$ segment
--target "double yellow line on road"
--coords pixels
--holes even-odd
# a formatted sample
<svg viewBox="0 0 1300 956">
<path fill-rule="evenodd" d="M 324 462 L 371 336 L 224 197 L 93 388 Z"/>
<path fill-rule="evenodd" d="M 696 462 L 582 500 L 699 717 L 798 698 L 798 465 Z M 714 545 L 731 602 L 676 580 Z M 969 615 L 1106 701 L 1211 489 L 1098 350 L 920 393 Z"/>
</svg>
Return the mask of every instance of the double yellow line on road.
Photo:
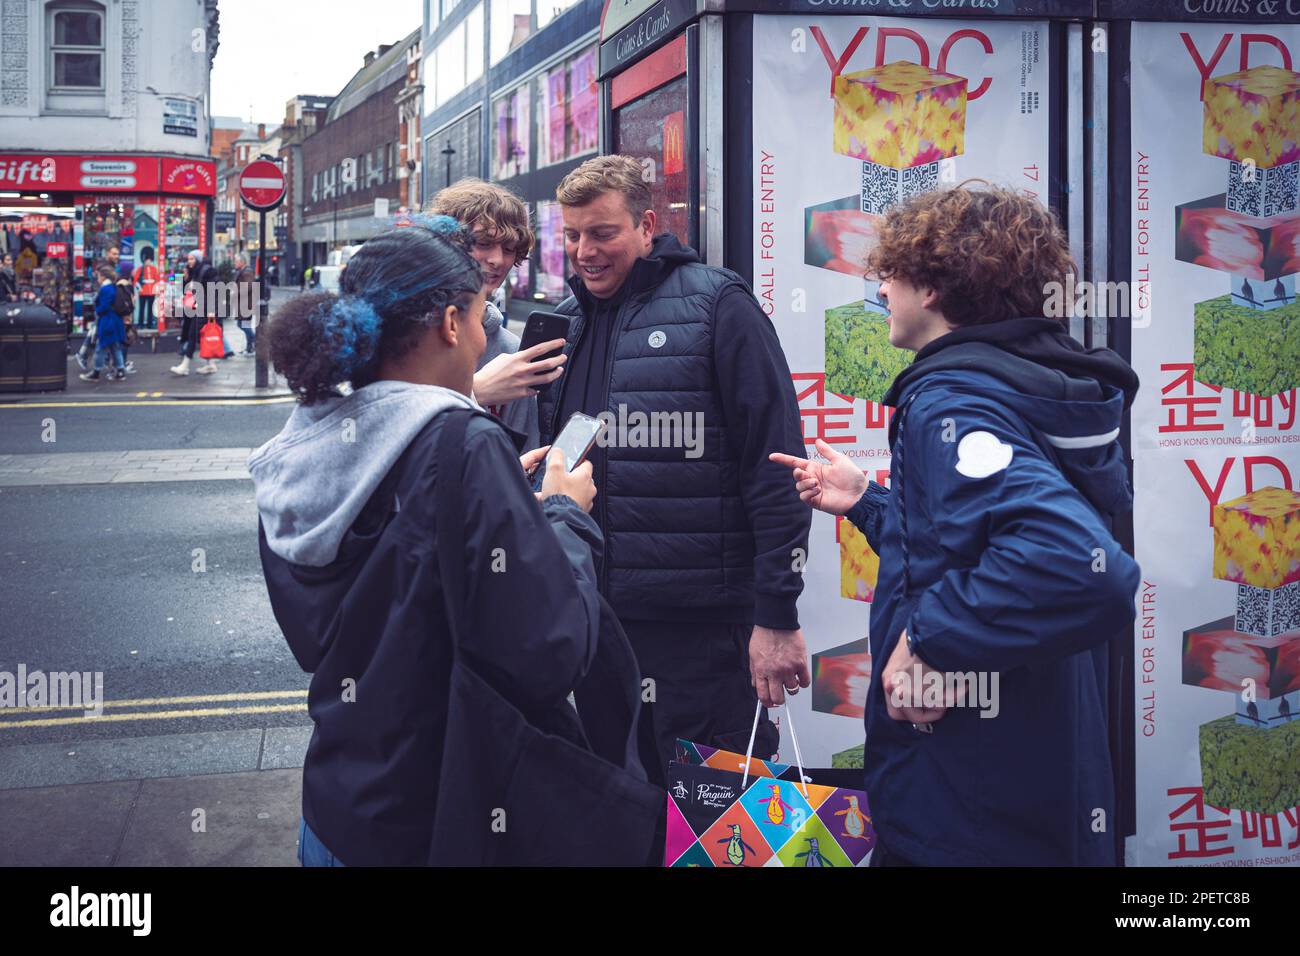
<svg viewBox="0 0 1300 956">
<path fill-rule="evenodd" d="M 167 697 L 104 701 L 102 706 L 106 711 L 113 709 L 161 707 L 173 709 L 134 711 L 127 713 L 107 713 L 97 716 L 84 716 L 85 707 L 36 707 L 0 708 L 0 730 L 28 727 L 43 727 L 78 724 L 143 720 L 164 720 L 238 715 L 306 712 L 307 690 L 290 690 Z M 298 703 L 258 704 L 251 706 L 225 706 L 175 709 L 175 705 L 200 704 L 229 704 L 298 698 Z M 59 713 L 68 711 L 78 712 L 77 716 L 7 720 L 8 715 Z"/>
</svg>

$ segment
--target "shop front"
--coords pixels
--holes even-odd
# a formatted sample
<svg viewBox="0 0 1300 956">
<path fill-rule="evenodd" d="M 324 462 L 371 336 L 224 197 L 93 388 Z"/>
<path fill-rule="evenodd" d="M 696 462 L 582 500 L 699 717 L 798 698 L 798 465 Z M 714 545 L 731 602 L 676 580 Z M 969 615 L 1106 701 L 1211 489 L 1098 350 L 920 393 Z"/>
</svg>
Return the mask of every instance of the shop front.
<svg viewBox="0 0 1300 956">
<path fill-rule="evenodd" d="M 152 260 L 165 280 L 180 277 L 187 252 L 197 249 L 206 255 L 210 244 L 210 219 L 216 180 L 214 163 L 209 159 L 143 155 L 24 154 L 0 154 L 0 218 L 5 226 L 0 243 L 15 256 L 16 273 L 27 294 L 41 300 L 69 319 L 86 314 L 96 286 L 95 269 L 114 260 L 132 267 Z"/>
</svg>

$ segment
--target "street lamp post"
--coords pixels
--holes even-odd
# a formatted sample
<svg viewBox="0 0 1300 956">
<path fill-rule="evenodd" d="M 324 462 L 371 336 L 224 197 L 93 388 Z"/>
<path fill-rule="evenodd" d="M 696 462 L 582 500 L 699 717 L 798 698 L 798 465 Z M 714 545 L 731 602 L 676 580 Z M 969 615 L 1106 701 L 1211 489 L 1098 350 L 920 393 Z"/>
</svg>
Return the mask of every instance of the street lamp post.
<svg viewBox="0 0 1300 956">
<path fill-rule="evenodd" d="M 440 153 L 446 157 L 446 182 L 445 184 L 448 188 L 451 184 L 451 169 L 452 157 L 456 152 L 449 139 L 446 146 Z"/>
</svg>

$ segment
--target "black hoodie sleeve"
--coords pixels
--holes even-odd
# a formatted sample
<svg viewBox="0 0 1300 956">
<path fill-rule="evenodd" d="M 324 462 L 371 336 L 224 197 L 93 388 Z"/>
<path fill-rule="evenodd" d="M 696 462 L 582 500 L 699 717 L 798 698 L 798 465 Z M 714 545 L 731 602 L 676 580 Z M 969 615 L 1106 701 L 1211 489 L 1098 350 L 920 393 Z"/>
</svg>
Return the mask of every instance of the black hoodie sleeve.
<svg viewBox="0 0 1300 956">
<path fill-rule="evenodd" d="M 787 468 L 769 461 L 768 454 L 777 451 L 800 456 L 805 454 L 797 401 L 789 368 L 773 325 L 750 292 L 741 286 L 730 286 L 720 294 L 715 307 L 714 366 L 729 439 L 740 463 L 740 485 L 755 543 L 755 625 L 778 629 L 798 629 L 797 601 L 803 586 L 801 569 L 806 561 L 811 511 L 799 498 Z"/>
<path fill-rule="evenodd" d="M 597 649 L 600 609 L 592 555 L 599 552 L 602 540 L 597 524 L 568 497 L 551 496 L 539 507 L 503 429 L 473 424 L 467 434 L 464 462 L 465 554 L 468 595 L 465 651 L 502 691 L 525 706 L 543 706 L 561 699 L 579 683 Z"/>
</svg>

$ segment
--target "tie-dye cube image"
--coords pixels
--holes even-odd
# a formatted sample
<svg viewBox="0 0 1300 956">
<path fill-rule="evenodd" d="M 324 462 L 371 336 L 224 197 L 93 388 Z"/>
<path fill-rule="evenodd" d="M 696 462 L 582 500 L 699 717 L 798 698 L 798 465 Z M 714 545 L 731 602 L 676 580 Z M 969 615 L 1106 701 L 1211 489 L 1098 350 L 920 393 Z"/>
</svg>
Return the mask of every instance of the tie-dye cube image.
<svg viewBox="0 0 1300 956">
<path fill-rule="evenodd" d="M 1300 73 L 1267 64 L 1212 78 L 1204 85 L 1203 148 L 1207 154 L 1241 162 L 1252 161 L 1258 169 L 1267 169 L 1300 160 L 1300 109 Z"/>
<path fill-rule="evenodd" d="M 1300 580 L 1300 493 L 1277 487 L 1266 487 L 1215 506 L 1212 515 L 1214 538 L 1213 574 L 1216 578 L 1260 588 L 1278 588 Z"/>
<path fill-rule="evenodd" d="M 834 78 L 834 121 L 833 148 L 836 153 L 899 170 L 927 164 L 964 153 L 964 134 L 967 94 L 967 79 L 914 63 L 900 61 Z"/>
<path fill-rule="evenodd" d="M 879 557 L 871 548 L 864 534 L 845 518 L 839 516 L 836 520 L 836 534 L 840 552 L 841 574 L 841 597 L 869 603 L 873 600 L 879 572 Z"/>
</svg>

